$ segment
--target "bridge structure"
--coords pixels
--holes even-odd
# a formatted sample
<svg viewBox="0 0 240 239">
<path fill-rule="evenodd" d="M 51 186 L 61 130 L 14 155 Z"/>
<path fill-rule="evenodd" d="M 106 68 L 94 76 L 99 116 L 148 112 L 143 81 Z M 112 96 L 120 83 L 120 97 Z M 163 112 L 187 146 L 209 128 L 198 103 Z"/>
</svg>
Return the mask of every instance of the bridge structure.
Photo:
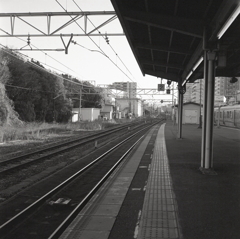
<svg viewBox="0 0 240 239">
<path fill-rule="evenodd" d="M 18 12 L 10 13 L 0 13 L 0 19 L 7 18 L 9 24 L 5 26 L 7 29 L 1 29 L 2 33 L 0 37 L 28 37 L 29 35 L 26 30 L 18 27 L 17 20 L 22 22 L 33 30 L 36 30 L 30 34 L 32 38 L 33 37 L 44 37 L 49 36 L 53 37 L 66 36 L 99 36 L 99 30 L 104 26 L 117 19 L 115 11 L 78 11 L 70 12 L 34 12 L 16 13 Z M 81 26 L 83 33 L 75 32 L 62 34 L 61 31 L 70 25 L 75 23 L 80 24 L 79 22 L 76 22 L 83 17 L 84 22 Z M 90 17 L 94 16 L 107 16 L 109 19 L 105 20 L 97 26 L 93 28 L 91 24 L 91 31 L 89 28 L 91 22 Z M 52 26 L 53 19 L 57 17 L 68 17 L 65 22 L 59 22 L 58 27 L 53 31 Z M 42 30 L 39 26 L 36 25 L 35 18 L 37 18 L 42 21 L 46 22 L 46 31 Z M 126 35 L 122 32 L 115 32 L 107 34 L 110 36 L 122 36 Z"/>
<path fill-rule="evenodd" d="M 71 39 L 75 36 L 80 37 L 92 37 L 101 35 L 108 41 L 108 36 L 122 36 L 126 35 L 122 32 L 115 32 L 101 33 L 101 28 L 107 25 L 113 21 L 117 19 L 115 11 L 78 11 L 70 12 L 66 11 L 64 12 L 25 12 L 16 13 L 18 12 L 8 13 L 0 13 L 0 19 L 7 19 L 8 24 L 4 24 L 4 29 L 0 27 L 0 33 L 1 31 L 0 37 L 25 37 L 29 44 L 28 44 L 30 48 L 26 48 L 16 49 L 15 50 L 27 51 L 31 50 L 33 51 L 48 50 L 63 51 L 67 54 L 70 43 L 76 43 Z M 60 37 L 63 43 L 64 49 L 32 49 L 30 43 L 30 39 L 33 37 Z M 80 34 L 79 31 L 68 33 L 67 27 L 73 24 L 77 24 L 82 31 Z M 93 25 L 91 19 L 91 18 L 95 16 L 100 16 L 105 18 L 100 22 L 98 26 Z M 41 22 L 45 22 L 45 27 L 36 24 L 36 19 L 40 20 Z M 19 22 L 23 23 L 23 27 L 19 27 Z M 63 21 L 56 21 L 60 16 Z M 64 40 L 67 37 L 69 37 L 67 44 Z M 66 34 L 61 32 L 66 29 Z M 83 22 L 78 20 L 83 19 Z"/>
</svg>

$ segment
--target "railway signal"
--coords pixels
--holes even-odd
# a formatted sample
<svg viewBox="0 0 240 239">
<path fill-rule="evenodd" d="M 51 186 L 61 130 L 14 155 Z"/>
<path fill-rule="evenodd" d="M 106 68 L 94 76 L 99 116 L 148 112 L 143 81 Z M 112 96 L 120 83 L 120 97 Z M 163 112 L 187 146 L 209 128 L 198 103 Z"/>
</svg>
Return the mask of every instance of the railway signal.
<svg viewBox="0 0 240 239">
<path fill-rule="evenodd" d="M 165 85 L 163 84 L 158 84 L 158 91 L 164 91 L 165 89 Z"/>
<path fill-rule="evenodd" d="M 239 80 L 235 77 L 232 77 L 229 82 L 231 83 L 235 83 Z"/>
</svg>

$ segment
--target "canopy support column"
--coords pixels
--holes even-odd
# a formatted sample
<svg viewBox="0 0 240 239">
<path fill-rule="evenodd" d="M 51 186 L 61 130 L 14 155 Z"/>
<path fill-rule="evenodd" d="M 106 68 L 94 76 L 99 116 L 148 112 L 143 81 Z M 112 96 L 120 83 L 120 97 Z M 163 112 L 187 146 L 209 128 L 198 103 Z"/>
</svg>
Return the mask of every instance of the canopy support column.
<svg viewBox="0 0 240 239">
<path fill-rule="evenodd" d="M 183 95 L 179 90 L 178 93 L 178 132 L 177 137 L 178 139 L 182 139 L 182 122 L 183 106 Z"/>
<path fill-rule="evenodd" d="M 213 125 L 214 105 L 214 101 L 215 79 L 215 67 L 216 55 L 216 51 L 212 50 L 208 50 L 210 51 L 205 51 L 204 56 L 204 69 L 205 84 L 204 101 L 204 119 L 203 130 L 202 137 L 203 135 L 202 141 L 201 170 L 203 171 L 212 169 L 213 165 Z"/>
<path fill-rule="evenodd" d="M 206 108 L 207 100 L 207 92 L 208 86 L 207 81 L 208 69 L 207 52 L 208 51 L 204 50 L 204 90 L 203 107 L 203 113 L 202 130 L 202 136 L 201 153 L 201 168 L 205 168 L 205 148 L 206 130 L 206 112 L 207 106 Z"/>
</svg>

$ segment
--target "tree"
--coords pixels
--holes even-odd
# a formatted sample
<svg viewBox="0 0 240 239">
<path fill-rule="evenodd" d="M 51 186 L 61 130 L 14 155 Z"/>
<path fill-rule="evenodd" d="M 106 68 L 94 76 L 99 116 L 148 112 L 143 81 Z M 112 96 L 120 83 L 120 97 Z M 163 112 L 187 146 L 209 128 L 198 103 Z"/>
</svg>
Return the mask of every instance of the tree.
<svg viewBox="0 0 240 239">
<path fill-rule="evenodd" d="M 7 65 L 10 73 L 8 83 L 6 86 L 7 94 L 11 102 L 13 102 L 17 113 L 18 113 L 21 120 L 26 121 L 66 122 L 71 118 L 72 112 L 72 107 L 79 107 L 80 97 L 80 90 L 82 88 L 81 107 L 92 108 L 100 108 L 102 103 L 102 97 L 89 82 L 82 82 L 68 75 L 57 76 L 57 74 L 54 75 L 47 71 L 39 62 L 32 59 L 31 61 L 24 61 L 20 54 L 9 51 L 5 54 L 8 59 Z M 86 92 L 91 94 L 83 94 Z M 4 111 L 0 114 L 5 114 Z"/>
<path fill-rule="evenodd" d="M 18 115 L 17 113 L 14 109 L 12 102 L 8 97 L 6 93 L 5 85 L 9 80 L 10 77 L 10 73 L 7 64 L 7 60 L 4 56 L 2 52 L 0 52 L 0 98 L 0 126 L 16 124 L 18 124 L 22 122 L 18 119 Z"/>
<path fill-rule="evenodd" d="M 75 78 L 70 77 L 72 76 L 66 75 L 61 75 L 66 79 L 64 82 L 65 88 L 69 97 L 72 100 L 73 104 L 73 108 L 79 108 L 80 98 L 80 88 L 82 92 L 81 99 L 81 107 L 84 108 L 101 108 L 102 102 L 103 100 L 101 94 L 97 92 L 93 85 L 86 81 L 81 82 Z"/>
<path fill-rule="evenodd" d="M 31 63 L 27 62 L 25 63 L 19 58 L 10 56 L 8 64 L 11 75 L 9 82 L 7 86 L 7 91 L 10 99 L 14 102 L 15 108 L 18 113 L 21 120 L 26 121 L 42 121 L 53 122 L 54 120 L 58 121 L 58 119 L 62 122 L 67 122 L 71 115 L 71 107 L 70 100 L 66 98 L 66 93 L 63 82 L 60 78 L 46 71 L 42 65 L 38 62 L 32 60 Z M 62 95 L 62 99 L 55 96 Z M 54 117 L 54 115 L 58 116 L 60 117 Z"/>
</svg>

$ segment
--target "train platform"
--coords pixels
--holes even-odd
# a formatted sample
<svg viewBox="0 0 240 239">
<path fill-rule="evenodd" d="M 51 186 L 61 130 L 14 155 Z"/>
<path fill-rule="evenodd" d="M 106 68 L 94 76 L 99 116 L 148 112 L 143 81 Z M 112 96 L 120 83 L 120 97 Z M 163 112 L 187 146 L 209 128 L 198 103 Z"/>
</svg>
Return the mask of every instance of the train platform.
<svg viewBox="0 0 240 239">
<path fill-rule="evenodd" d="M 129 161 L 112 177 L 108 180 L 97 194 L 72 223 L 62 235 L 61 239 L 73 238 L 96 239 L 126 239 L 130 238 L 143 239 L 163 239 L 167 238 L 184 239 L 234 239 L 240 238 L 240 130 L 214 127 L 214 158 L 213 167 L 215 174 L 204 174 L 199 170 L 201 158 L 201 129 L 196 125 L 183 125 L 183 139 L 177 139 L 177 126 L 173 125 L 171 121 L 167 121 L 155 134 L 153 128 L 132 155 Z"/>
</svg>

